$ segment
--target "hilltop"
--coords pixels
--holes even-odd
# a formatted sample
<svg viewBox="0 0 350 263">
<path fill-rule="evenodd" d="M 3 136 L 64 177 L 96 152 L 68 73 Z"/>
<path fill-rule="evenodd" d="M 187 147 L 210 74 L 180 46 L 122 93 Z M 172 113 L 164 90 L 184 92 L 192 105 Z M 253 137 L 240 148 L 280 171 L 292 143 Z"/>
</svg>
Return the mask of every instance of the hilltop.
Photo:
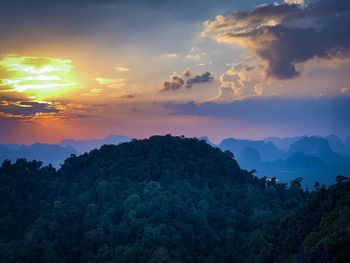
<svg viewBox="0 0 350 263">
<path fill-rule="evenodd" d="M 183 262 L 286 262 L 298 255 L 306 239 L 313 249 L 322 247 L 328 258 L 346 259 L 349 253 L 337 247 L 343 241 L 332 235 L 325 241 L 321 240 L 309 242 L 309 235 L 312 229 L 303 229 L 303 236 L 289 227 L 288 238 L 294 242 L 290 247 L 282 242 L 284 230 L 291 220 L 286 216 L 294 214 L 299 217 L 309 211 L 302 208 L 316 198 L 321 203 L 330 199 L 324 194 L 333 191 L 319 186 L 311 193 L 301 188 L 301 179 L 294 180 L 289 185 L 277 183 L 275 178 L 257 178 L 254 173 L 240 168 L 231 152 L 212 147 L 202 140 L 166 135 L 114 145 L 107 145 L 78 157 L 72 156 L 65 161 L 61 169 L 57 171 L 51 166 L 44 166 L 39 162 L 20 159 L 13 163 L 5 161 L 0 169 L 0 262 Z M 336 187 L 341 206 L 336 202 L 328 205 L 327 209 L 317 214 L 318 221 L 313 222 L 314 230 L 322 223 L 333 227 L 340 219 L 327 218 L 326 213 L 335 209 L 340 213 L 347 211 L 349 202 L 347 188 L 340 187 L 349 184 L 346 177 L 340 179 Z M 304 251 L 304 257 L 310 259 L 320 256 L 314 249 Z M 348 227 L 349 222 L 345 220 L 342 229 Z"/>
</svg>

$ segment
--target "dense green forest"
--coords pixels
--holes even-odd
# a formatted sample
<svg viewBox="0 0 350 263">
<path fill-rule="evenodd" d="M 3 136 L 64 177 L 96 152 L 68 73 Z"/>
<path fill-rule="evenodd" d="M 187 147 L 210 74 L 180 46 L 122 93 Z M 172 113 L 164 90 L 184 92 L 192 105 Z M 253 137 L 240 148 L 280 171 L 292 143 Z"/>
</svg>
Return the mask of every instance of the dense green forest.
<svg viewBox="0 0 350 263">
<path fill-rule="evenodd" d="M 72 155 L 57 172 L 52 166 L 42 166 L 41 162 L 20 159 L 13 163 L 5 160 L 0 169 L 0 263 L 45 262 L 56 263 L 141 262 L 309 262 L 350 262 L 350 183 L 346 177 L 338 176 L 334 185 L 327 188 L 316 183 L 313 190 L 303 190 L 300 177 L 288 184 L 279 184 L 276 179 L 258 178 L 253 172 L 240 169 L 231 152 L 223 152 L 196 138 L 173 137 L 168 135 L 152 137 L 146 140 L 136 140 L 118 145 L 108 145 L 78 157 Z"/>
</svg>

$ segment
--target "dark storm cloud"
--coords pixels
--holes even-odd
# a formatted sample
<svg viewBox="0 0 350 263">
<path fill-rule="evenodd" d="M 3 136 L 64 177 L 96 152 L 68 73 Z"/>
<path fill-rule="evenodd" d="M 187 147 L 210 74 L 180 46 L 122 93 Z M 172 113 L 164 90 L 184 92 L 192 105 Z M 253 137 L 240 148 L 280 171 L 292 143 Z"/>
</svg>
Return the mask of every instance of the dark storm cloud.
<svg viewBox="0 0 350 263">
<path fill-rule="evenodd" d="M 191 88 L 195 84 L 202 84 L 206 83 L 211 82 L 215 79 L 214 78 L 210 72 L 206 72 L 200 75 L 192 76 L 192 72 L 190 69 L 186 69 L 183 74 L 184 78 L 174 73 L 170 76 L 170 80 L 168 81 L 163 82 L 161 92 L 168 91 L 175 91 L 185 87 L 186 88 Z"/>
<path fill-rule="evenodd" d="M 311 98 L 282 98 L 278 97 L 264 98 L 254 98 L 236 101 L 228 103 L 218 103 L 210 102 L 199 104 L 192 102 L 181 104 L 168 103 L 164 106 L 171 111 L 170 115 L 197 116 L 204 116 L 216 119 L 227 119 L 227 121 L 232 121 L 232 124 L 243 122 L 252 125 L 260 124 L 272 127 L 288 127 L 292 129 L 297 128 L 303 129 L 312 127 L 317 128 L 321 131 L 327 128 L 333 128 L 340 132 L 350 130 L 350 123 L 348 120 L 350 113 L 350 97 L 333 97 Z"/>
<path fill-rule="evenodd" d="M 209 21 L 205 23 L 205 34 L 212 37 L 220 42 L 238 43 L 247 48 L 252 50 L 266 62 L 266 70 L 268 75 L 281 79 L 286 79 L 295 77 L 300 74 L 296 69 L 295 65 L 306 61 L 316 57 L 329 59 L 336 57 L 347 57 L 350 53 L 350 1 L 346 0 L 319 0 L 303 6 L 299 5 L 282 3 L 266 5 L 258 7 L 250 12 L 237 12 L 229 16 L 219 16 L 213 21 Z"/>
<path fill-rule="evenodd" d="M 190 77 L 187 81 L 187 87 L 191 87 L 194 84 L 202 83 L 206 83 L 210 82 L 214 80 L 214 78 L 210 72 L 206 72 L 201 75 L 193 76 L 195 77 Z"/>
</svg>

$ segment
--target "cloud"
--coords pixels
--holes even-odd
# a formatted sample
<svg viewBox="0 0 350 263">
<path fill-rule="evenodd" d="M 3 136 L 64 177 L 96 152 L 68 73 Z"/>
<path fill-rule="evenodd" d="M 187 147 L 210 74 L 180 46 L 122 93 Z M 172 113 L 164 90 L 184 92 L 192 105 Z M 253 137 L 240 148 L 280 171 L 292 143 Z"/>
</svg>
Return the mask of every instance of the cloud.
<svg viewBox="0 0 350 263">
<path fill-rule="evenodd" d="M 187 78 L 193 77 L 192 76 L 192 70 L 190 69 L 185 69 L 183 73 L 183 75 Z"/>
<path fill-rule="evenodd" d="M 120 78 L 107 78 L 102 77 L 94 79 L 101 85 L 103 85 L 109 88 L 116 89 L 122 88 L 126 86 L 126 79 Z"/>
<path fill-rule="evenodd" d="M 350 96 L 350 88 L 342 88 L 341 91 L 341 95 L 346 96 Z"/>
<path fill-rule="evenodd" d="M 296 77 L 300 74 L 296 68 L 296 64 L 305 62 L 316 57 L 327 59 L 348 57 L 350 52 L 350 2 L 347 0 L 320 0 L 318 1 L 310 1 L 309 5 L 301 1 L 287 1 L 281 3 L 262 5 L 249 12 L 236 12 L 227 16 L 217 16 L 215 20 L 205 22 L 203 34 L 212 38 L 219 42 L 239 44 L 249 50 L 255 52 L 265 65 L 265 69 L 268 76 L 283 79 L 288 79 Z"/>
<path fill-rule="evenodd" d="M 198 54 L 188 54 L 187 53 L 186 58 L 191 59 L 192 59 L 196 60 L 201 58 L 202 57 Z"/>
<path fill-rule="evenodd" d="M 0 70 L 7 73 L 5 76 L 0 76 L 0 92 L 13 92 L 24 93 L 29 96 L 37 98 L 41 100 L 45 99 L 57 94 L 67 92 L 74 88 L 79 87 L 80 83 L 77 82 L 72 74 L 73 66 L 72 61 L 69 59 L 46 57 L 22 56 L 14 55 L 5 55 L 0 61 Z"/>
<path fill-rule="evenodd" d="M 14 116 L 21 116 L 25 117 L 28 116 L 33 116 L 40 113 L 58 113 L 60 110 L 56 108 L 56 105 L 42 102 L 17 101 L 6 101 L 2 100 L 1 102 L 0 100 L 0 114 L 2 114 Z"/>
<path fill-rule="evenodd" d="M 220 78 L 220 83 L 219 94 L 215 97 L 211 99 L 211 101 L 222 102 L 226 102 L 244 98 L 263 95 L 263 86 L 266 86 L 266 79 L 261 72 L 261 65 L 255 65 L 244 63 L 240 63 L 231 66 L 233 67 L 225 72 L 224 72 Z"/>
<path fill-rule="evenodd" d="M 285 0 L 283 1 L 287 4 L 292 4 L 303 5 L 305 3 L 304 0 Z"/>
<path fill-rule="evenodd" d="M 127 99 L 132 99 L 136 98 L 141 97 L 141 95 L 135 94 L 126 94 L 121 96 L 118 98 Z"/>
<path fill-rule="evenodd" d="M 214 78 L 210 72 L 206 72 L 200 75 L 192 76 L 192 72 L 191 69 L 186 69 L 183 73 L 184 78 L 180 76 L 176 73 L 174 73 L 170 76 L 170 80 L 168 81 L 163 82 L 161 92 L 168 91 L 175 91 L 185 87 L 186 88 L 190 88 L 195 84 L 200 84 L 212 82 Z"/>
<path fill-rule="evenodd" d="M 173 59 L 177 59 L 179 56 L 175 53 L 165 53 L 167 54 L 162 54 L 161 57 L 164 58 Z"/>
<path fill-rule="evenodd" d="M 130 68 L 124 67 L 117 67 L 115 68 L 117 71 L 126 72 L 130 71 Z"/>
<path fill-rule="evenodd" d="M 201 75 L 199 75 L 192 77 L 188 79 L 186 84 L 190 87 L 194 84 L 205 83 L 211 82 L 215 79 L 214 78 L 210 72 L 206 72 Z"/>
<path fill-rule="evenodd" d="M 14 72 L 18 72 L 18 71 L 31 74 L 44 74 L 50 72 L 70 72 L 73 68 L 72 61 L 68 59 L 55 58 L 47 57 L 20 56 L 14 55 L 6 55 L 0 62 L 0 67 L 4 68 L 8 71 Z"/>
<path fill-rule="evenodd" d="M 203 51 L 200 51 L 197 47 L 193 46 L 190 50 L 190 51 L 186 56 L 186 58 L 193 60 L 198 60 L 207 55 L 207 53 Z"/>
<path fill-rule="evenodd" d="M 99 96 L 104 90 L 105 89 L 97 88 L 92 88 L 94 89 L 90 89 L 89 92 L 82 94 L 80 95 L 85 96 Z"/>
<path fill-rule="evenodd" d="M 161 91 L 161 92 L 170 91 L 175 91 L 182 88 L 185 84 L 185 80 L 178 75 L 176 74 L 178 73 L 174 73 L 170 76 L 170 80 L 168 81 L 163 82 L 163 88 Z"/>
</svg>

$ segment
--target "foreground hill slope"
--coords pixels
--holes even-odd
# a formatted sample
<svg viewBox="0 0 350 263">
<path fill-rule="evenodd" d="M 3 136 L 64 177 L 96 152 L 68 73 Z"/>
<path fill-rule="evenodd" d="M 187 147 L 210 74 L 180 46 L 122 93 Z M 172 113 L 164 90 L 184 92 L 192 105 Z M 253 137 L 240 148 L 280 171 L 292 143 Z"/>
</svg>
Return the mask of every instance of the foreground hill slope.
<svg viewBox="0 0 350 263">
<path fill-rule="evenodd" d="M 296 261 L 297 262 L 350 262 L 350 254 L 349 250 L 350 234 L 350 182 L 347 180 L 343 182 L 339 182 L 327 189 L 323 188 L 317 190 L 312 197 L 305 202 L 299 209 L 290 214 L 281 222 L 277 231 L 278 249 L 278 258 L 280 262 Z"/>
<path fill-rule="evenodd" d="M 241 169 L 230 153 L 212 147 L 202 140 L 168 136 L 153 136 L 146 140 L 136 140 L 118 145 L 106 145 L 81 156 L 68 158 L 58 172 L 50 166 L 42 167 L 40 162 L 20 160 L 13 164 L 6 160 L 0 168 L 0 262 L 183 262 L 285 262 L 294 260 L 296 251 L 292 249 L 289 254 L 281 253 L 281 249 L 286 249 L 278 234 L 282 227 L 283 218 L 292 213 L 297 213 L 299 207 L 316 194 L 302 191 L 300 179 L 294 180 L 288 188 L 285 184 L 277 184 L 275 179 L 257 178 L 253 174 Z M 303 238 L 294 242 L 302 245 Z M 334 224 L 331 218 L 328 224 Z"/>
</svg>

